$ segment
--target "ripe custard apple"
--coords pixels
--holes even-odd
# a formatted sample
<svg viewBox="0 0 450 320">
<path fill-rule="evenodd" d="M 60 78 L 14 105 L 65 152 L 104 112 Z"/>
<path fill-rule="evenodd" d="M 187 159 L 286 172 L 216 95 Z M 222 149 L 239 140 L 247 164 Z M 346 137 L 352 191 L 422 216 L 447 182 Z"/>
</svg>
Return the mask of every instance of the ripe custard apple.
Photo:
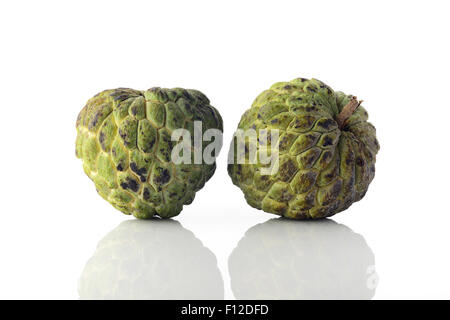
<svg viewBox="0 0 450 320">
<path fill-rule="evenodd" d="M 171 156 L 172 151 L 178 142 L 171 139 L 173 130 L 184 128 L 190 133 L 189 139 L 195 140 L 196 133 L 196 124 L 200 123 L 200 136 L 208 129 L 217 129 L 221 133 L 223 129 L 222 119 L 218 111 L 210 105 L 208 98 L 197 90 L 153 88 L 145 91 L 141 91 L 125 88 L 120 88 L 101 92 L 89 100 L 79 114 L 76 124 L 77 131 L 76 148 L 76 156 L 82 160 L 84 171 L 94 183 L 99 194 L 116 208 L 126 214 L 131 214 L 138 218 L 148 219 L 156 215 L 166 219 L 179 214 L 183 206 L 192 202 L 196 192 L 202 188 L 215 172 L 215 153 L 211 164 L 203 161 L 175 164 Z M 200 145 L 194 145 L 203 149 L 207 144 L 201 139 Z M 187 141 L 192 146 L 195 142 Z"/>
<path fill-rule="evenodd" d="M 299 78 L 288 82 L 279 82 L 260 94 L 242 117 L 230 148 L 228 170 L 230 176 L 234 184 L 241 188 L 249 205 L 267 212 L 295 219 L 312 219 L 328 217 L 346 209 L 353 203 L 363 198 L 375 173 L 375 161 L 379 147 L 374 126 L 368 122 L 368 114 L 356 97 L 335 91 L 319 80 Z"/>
</svg>

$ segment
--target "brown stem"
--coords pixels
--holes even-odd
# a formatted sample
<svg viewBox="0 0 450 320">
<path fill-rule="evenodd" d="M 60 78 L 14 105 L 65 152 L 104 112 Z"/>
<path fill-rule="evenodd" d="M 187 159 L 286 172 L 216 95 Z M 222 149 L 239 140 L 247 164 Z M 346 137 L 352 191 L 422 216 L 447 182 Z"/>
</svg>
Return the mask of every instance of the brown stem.
<svg viewBox="0 0 450 320">
<path fill-rule="evenodd" d="M 356 97 L 353 96 L 349 102 L 344 107 L 338 116 L 337 115 L 336 121 L 338 124 L 340 129 L 342 129 L 345 125 L 347 120 L 355 111 L 361 104 L 363 102 L 362 100 L 358 101 Z"/>
</svg>

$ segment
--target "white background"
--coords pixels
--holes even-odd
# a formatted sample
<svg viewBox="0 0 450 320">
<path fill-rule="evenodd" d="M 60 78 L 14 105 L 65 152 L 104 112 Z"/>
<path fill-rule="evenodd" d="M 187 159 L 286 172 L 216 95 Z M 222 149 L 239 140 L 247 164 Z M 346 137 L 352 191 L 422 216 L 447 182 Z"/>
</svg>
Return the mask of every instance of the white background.
<svg viewBox="0 0 450 320">
<path fill-rule="evenodd" d="M 450 298 L 450 259 L 448 251 L 450 237 L 449 186 L 449 95 L 450 49 L 448 39 L 450 6 L 445 1 L 160 1 L 9 1 L 0 3 L 1 173 L 0 184 L 0 298 L 51 298 L 78 299 L 77 284 L 86 262 L 93 255 L 98 242 L 123 221 L 134 218 L 121 214 L 98 196 L 92 183 L 83 172 L 80 160 L 74 156 L 75 121 L 79 111 L 90 97 L 103 89 L 121 87 L 144 89 L 155 86 L 196 88 L 205 93 L 222 114 L 225 130 L 225 146 L 219 158 L 217 173 L 197 195 L 193 203 L 175 218 L 215 255 L 223 278 L 225 298 L 234 299 L 228 269 L 228 258 L 248 229 L 275 217 L 249 207 L 239 189 L 232 185 L 226 171 L 226 149 L 242 113 L 249 107 L 256 95 L 276 81 L 286 81 L 300 76 L 320 79 L 335 89 L 356 95 L 363 100 L 382 147 L 377 157 L 376 176 L 365 198 L 332 219 L 361 235 L 373 252 L 379 283 L 373 299 Z M 290 243 L 287 255 L 295 251 L 296 243 Z"/>
</svg>

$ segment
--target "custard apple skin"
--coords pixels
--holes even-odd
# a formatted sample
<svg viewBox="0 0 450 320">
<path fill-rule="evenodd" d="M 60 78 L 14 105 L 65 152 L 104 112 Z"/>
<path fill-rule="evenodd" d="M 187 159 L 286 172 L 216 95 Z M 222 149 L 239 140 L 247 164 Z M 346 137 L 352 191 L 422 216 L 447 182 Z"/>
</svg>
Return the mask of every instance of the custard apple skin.
<svg viewBox="0 0 450 320">
<path fill-rule="evenodd" d="M 94 183 L 99 195 L 125 214 L 145 219 L 157 216 L 168 218 L 178 215 L 181 211 L 183 206 L 191 203 L 195 195 L 214 174 L 216 166 L 215 161 L 211 164 L 202 163 L 198 164 L 175 164 L 171 158 L 171 152 L 177 142 L 170 139 L 174 129 L 186 128 L 194 138 L 194 121 L 201 121 L 203 134 L 207 129 L 217 129 L 223 132 L 223 123 L 219 112 L 211 106 L 207 97 L 201 91 L 180 88 L 168 89 L 155 87 L 144 91 L 122 88 L 102 91 L 90 99 L 79 114 L 76 123 L 77 134 L 76 143 L 76 156 L 82 160 L 84 171 Z M 203 147 L 208 144 L 203 141 Z"/>
<path fill-rule="evenodd" d="M 259 141 L 261 128 L 267 130 L 269 139 L 271 129 L 277 129 L 279 137 L 276 142 L 268 139 L 266 145 L 275 149 L 268 154 L 276 161 L 278 170 L 274 170 L 271 174 L 262 174 L 261 170 L 264 166 L 259 160 L 259 152 L 263 150 L 264 142 L 243 138 L 240 143 L 235 134 L 230 150 L 229 157 L 228 172 L 234 184 L 242 190 L 248 204 L 255 208 L 289 218 L 298 219 L 314 219 L 328 217 L 344 210 L 364 197 L 370 183 L 374 179 L 376 155 L 379 149 L 375 127 L 368 121 L 368 113 L 359 103 L 349 117 L 344 117 L 344 122 L 338 122 L 338 116 L 342 117 L 344 107 L 357 99 L 351 95 L 333 91 L 329 86 L 316 79 L 297 78 L 289 82 L 276 83 L 257 97 L 250 108 L 243 115 L 237 128 L 244 131 L 250 129 L 256 130 Z M 249 144 L 255 145 L 257 161 L 250 162 L 251 157 Z M 238 163 L 237 156 L 239 147 L 245 155 L 245 162 Z"/>
</svg>

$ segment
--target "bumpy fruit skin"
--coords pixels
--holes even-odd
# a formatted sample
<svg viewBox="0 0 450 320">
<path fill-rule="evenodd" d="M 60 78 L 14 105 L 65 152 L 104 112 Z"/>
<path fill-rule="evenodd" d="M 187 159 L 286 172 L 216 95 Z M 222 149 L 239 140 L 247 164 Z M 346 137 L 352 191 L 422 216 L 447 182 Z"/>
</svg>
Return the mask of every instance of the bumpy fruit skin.
<svg viewBox="0 0 450 320">
<path fill-rule="evenodd" d="M 214 128 L 223 131 L 222 119 L 218 111 L 210 105 L 208 98 L 197 90 L 153 88 L 142 92 L 125 87 L 101 92 L 89 100 L 79 114 L 76 124 L 77 131 L 76 148 L 76 156 L 82 159 L 84 171 L 94 183 L 99 194 L 116 208 L 126 214 L 131 214 L 138 218 L 147 219 L 157 215 L 164 218 L 169 218 L 179 214 L 183 206 L 193 201 L 196 191 L 200 190 L 215 172 L 216 164 L 174 164 L 171 159 L 171 152 L 177 141 L 171 141 L 172 130 L 183 128 L 188 129 L 194 139 L 194 121 L 201 121 L 203 131 Z"/>
<path fill-rule="evenodd" d="M 267 145 L 272 148 L 278 142 L 278 153 L 269 154 L 277 161 L 278 170 L 275 174 L 267 175 L 261 174 L 261 168 L 265 166 L 259 161 L 260 143 L 252 139 L 245 140 L 246 163 L 237 164 L 237 137 L 233 141 L 230 152 L 232 160 L 228 167 L 228 171 L 233 183 L 243 190 L 247 203 L 258 209 L 293 219 L 313 219 L 331 216 L 346 209 L 353 203 L 363 198 L 374 176 L 376 156 L 379 147 L 374 126 L 367 121 L 368 112 L 361 106 L 349 117 L 341 129 L 335 119 L 354 96 L 336 92 L 319 80 L 299 78 L 288 82 L 275 83 L 270 89 L 263 92 L 255 99 L 251 108 L 244 113 L 238 126 L 239 129 L 255 129 L 259 136 L 260 129 L 279 129 L 279 141 L 268 141 Z M 258 162 L 249 162 L 251 148 L 249 144 L 256 144 Z"/>
</svg>

